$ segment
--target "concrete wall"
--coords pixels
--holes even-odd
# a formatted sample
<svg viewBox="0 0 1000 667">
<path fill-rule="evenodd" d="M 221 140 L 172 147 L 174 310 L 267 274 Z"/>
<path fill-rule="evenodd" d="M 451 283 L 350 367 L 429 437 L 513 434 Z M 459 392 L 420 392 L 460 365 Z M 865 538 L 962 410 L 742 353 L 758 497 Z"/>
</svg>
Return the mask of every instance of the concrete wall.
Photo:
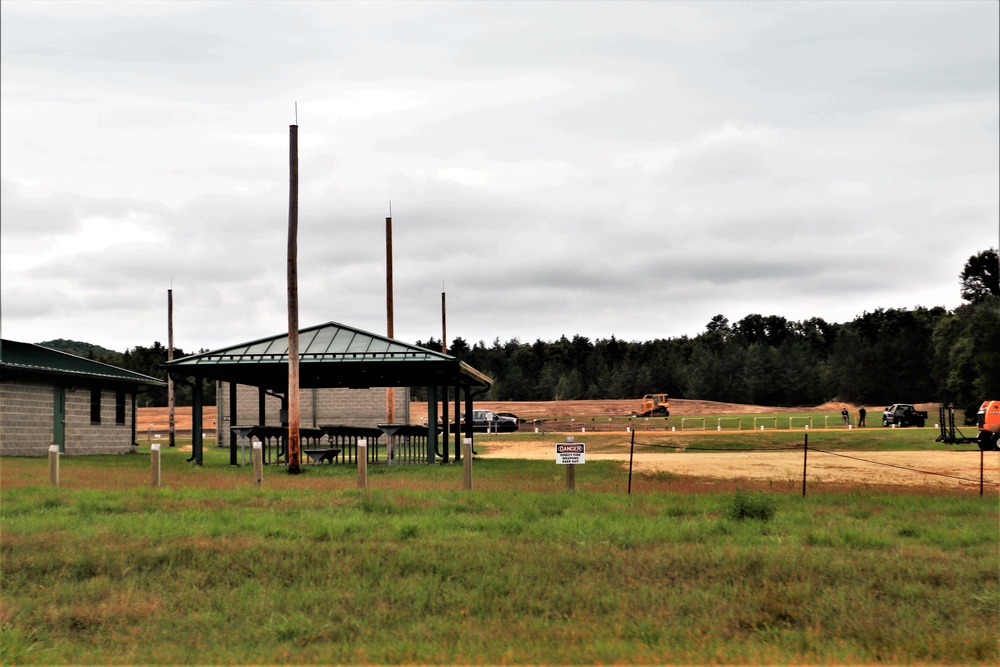
<svg viewBox="0 0 1000 667">
<path fill-rule="evenodd" d="M 0 455 L 46 455 L 54 437 L 54 384 L 19 380 L 0 383 Z M 132 451 L 132 425 L 131 393 L 125 393 L 125 424 L 115 424 L 117 391 L 102 387 L 100 424 L 91 424 L 91 390 L 85 386 L 67 386 L 65 390 L 65 455 L 127 453 Z"/>
<path fill-rule="evenodd" d="M 53 417 L 54 391 L 52 385 L 38 384 L 18 381 L 0 383 L 0 455 L 26 455 L 47 454 L 48 448 L 53 442 Z"/>
<path fill-rule="evenodd" d="M 300 426 L 304 428 L 329 424 L 372 427 L 386 421 L 386 388 L 354 389 L 322 388 L 318 389 L 302 388 L 300 392 Z M 217 389 L 217 420 L 219 441 L 220 445 L 227 445 L 229 428 L 238 425 L 259 425 L 259 390 L 255 386 L 237 385 L 237 416 L 230 415 L 230 383 L 222 382 Z M 394 396 L 395 420 L 399 423 L 409 423 L 409 388 L 396 387 Z M 280 425 L 281 400 L 268 394 L 265 399 L 265 420 L 267 425 Z"/>
</svg>

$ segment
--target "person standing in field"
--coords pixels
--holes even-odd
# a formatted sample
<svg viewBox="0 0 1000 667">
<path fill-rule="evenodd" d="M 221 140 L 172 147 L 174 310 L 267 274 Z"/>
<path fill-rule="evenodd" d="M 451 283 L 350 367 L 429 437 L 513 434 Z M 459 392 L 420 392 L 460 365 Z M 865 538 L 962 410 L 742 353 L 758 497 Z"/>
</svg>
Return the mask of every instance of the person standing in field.
<svg viewBox="0 0 1000 667">
<path fill-rule="evenodd" d="M 844 425 L 847 426 L 849 423 L 849 413 L 846 407 L 844 407 L 841 412 L 842 417 Z"/>
<path fill-rule="evenodd" d="M 862 406 L 861 406 L 858 413 L 858 427 L 865 427 L 866 423 L 865 421 L 866 417 L 866 409 Z"/>
</svg>

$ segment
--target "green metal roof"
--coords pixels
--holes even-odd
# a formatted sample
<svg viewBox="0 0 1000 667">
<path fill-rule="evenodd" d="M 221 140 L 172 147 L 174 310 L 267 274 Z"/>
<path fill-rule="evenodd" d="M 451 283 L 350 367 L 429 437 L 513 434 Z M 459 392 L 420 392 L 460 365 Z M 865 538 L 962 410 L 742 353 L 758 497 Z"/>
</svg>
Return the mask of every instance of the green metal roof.
<svg viewBox="0 0 1000 667">
<path fill-rule="evenodd" d="M 490 386 L 493 380 L 455 357 L 333 322 L 299 330 L 299 374 L 301 387 L 356 387 L 453 385 Z M 279 390 L 287 386 L 288 337 L 286 333 L 167 362 L 165 366 L 171 373 L 227 381 Z"/>
<path fill-rule="evenodd" d="M 107 383 L 150 386 L 165 386 L 166 382 L 149 376 L 93 360 L 33 344 L 3 339 L 0 342 L 0 377 L 4 378 L 22 376 L 54 376 L 81 381 L 90 381 L 97 380 Z"/>
</svg>

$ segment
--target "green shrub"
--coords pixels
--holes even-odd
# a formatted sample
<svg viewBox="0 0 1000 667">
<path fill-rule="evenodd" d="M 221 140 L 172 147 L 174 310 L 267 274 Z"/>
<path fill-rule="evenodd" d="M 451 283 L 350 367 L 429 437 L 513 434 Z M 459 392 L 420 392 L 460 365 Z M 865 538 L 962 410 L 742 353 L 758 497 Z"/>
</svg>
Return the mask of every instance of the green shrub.
<svg viewBox="0 0 1000 667">
<path fill-rule="evenodd" d="M 775 500 L 772 496 L 758 492 L 754 493 L 746 493 L 738 489 L 726 508 L 725 513 L 728 518 L 739 521 L 750 519 L 769 521 L 773 518 L 776 512 Z"/>
</svg>

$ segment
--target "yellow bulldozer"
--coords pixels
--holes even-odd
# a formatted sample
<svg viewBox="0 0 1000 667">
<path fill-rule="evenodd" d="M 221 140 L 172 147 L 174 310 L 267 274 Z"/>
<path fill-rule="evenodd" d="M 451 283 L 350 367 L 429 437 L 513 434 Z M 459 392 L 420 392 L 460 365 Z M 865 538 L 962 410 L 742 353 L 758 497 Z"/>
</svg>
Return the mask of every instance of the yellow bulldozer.
<svg viewBox="0 0 1000 667">
<path fill-rule="evenodd" d="M 669 417 L 669 403 L 667 394 L 646 394 L 641 400 L 641 406 L 639 410 L 633 412 L 633 417 L 643 417 L 658 416 Z"/>
</svg>

